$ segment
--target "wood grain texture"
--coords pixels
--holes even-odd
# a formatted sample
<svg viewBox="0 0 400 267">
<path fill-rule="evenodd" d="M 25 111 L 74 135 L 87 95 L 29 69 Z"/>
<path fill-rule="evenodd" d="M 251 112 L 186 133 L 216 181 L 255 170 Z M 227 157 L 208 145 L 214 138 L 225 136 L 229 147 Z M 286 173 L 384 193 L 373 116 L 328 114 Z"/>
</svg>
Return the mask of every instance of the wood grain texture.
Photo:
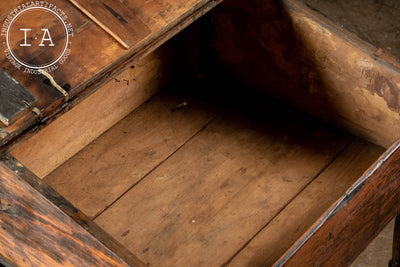
<svg viewBox="0 0 400 267">
<path fill-rule="evenodd" d="M 67 84 L 71 86 L 70 94 L 72 103 L 83 90 L 96 90 L 96 86 L 89 86 L 103 80 L 129 61 L 133 61 L 151 52 L 205 13 L 217 5 L 222 0 L 214 1 L 201 1 L 192 6 L 190 1 L 171 2 L 167 5 L 159 4 L 155 5 L 153 1 L 135 3 L 146 13 L 141 14 L 141 19 L 147 24 L 151 25 L 152 32 L 129 50 L 125 50 L 111 37 L 94 23 L 90 22 L 88 18 L 70 3 L 62 0 L 56 0 L 51 2 L 64 10 L 76 22 L 73 26 L 75 31 L 71 46 L 71 52 L 67 63 L 63 65 L 53 73 L 57 82 L 62 85 Z M 42 112 L 42 117 L 38 117 L 33 114 L 29 114 L 17 122 L 13 126 L 6 129 L 7 135 L 0 139 L 0 145 L 3 146 L 10 141 L 16 142 L 21 134 L 27 132 L 43 118 L 53 117 L 62 111 L 62 103 L 60 96 L 54 88 L 43 84 L 43 78 L 36 75 L 29 75 L 15 70 L 5 58 L 0 58 L 0 67 L 6 70 L 25 87 L 29 89 L 38 99 L 37 106 Z M 0 3 L 0 7 L 6 4 Z M 38 53 L 37 57 L 42 56 Z M 160 11 L 160 14 L 154 13 Z"/>
<path fill-rule="evenodd" d="M 1 158 L 2 164 L 12 171 L 18 174 L 18 176 L 47 199 L 55 206 L 71 218 L 84 229 L 122 259 L 130 266 L 144 266 L 144 264 L 134 255 L 95 223 L 89 218 L 53 189 L 30 171 L 20 162 L 9 154 L 8 154 Z"/>
<path fill-rule="evenodd" d="M 306 188 L 283 210 L 270 222 L 263 229 L 252 241 L 229 262 L 228 266 L 272 266 L 290 247 L 336 200 L 340 198 L 343 194 L 384 151 L 383 149 L 372 144 L 358 139 L 356 139 Z"/>
<path fill-rule="evenodd" d="M 186 96 L 162 93 L 143 105 L 81 151 L 75 156 L 46 177 L 45 181 L 57 191 L 63 195 L 88 216 L 93 217 L 104 209 L 170 155 L 195 134 L 215 116 L 217 109 L 200 104 L 198 100 L 192 100 Z M 183 102 L 187 102 L 188 106 L 181 110 L 171 111 Z"/>
<path fill-rule="evenodd" d="M 217 30 L 213 43 L 218 55 L 218 60 L 236 78 L 252 87 L 266 92 L 300 109 L 304 110 L 376 144 L 387 147 L 400 137 L 400 88 L 400 64 L 393 58 L 383 53 L 307 7 L 299 1 L 292 0 L 278 1 L 256 1 L 234 0 L 223 3 L 215 14 L 214 20 Z"/>
<path fill-rule="evenodd" d="M 20 161 L 39 177 L 43 178 L 123 118 L 163 87 L 173 76 L 176 63 L 177 44 L 171 43 L 133 64 L 126 67 L 121 73 L 111 76 L 101 88 L 45 128 L 13 150 L 11 154 Z"/>
<path fill-rule="evenodd" d="M 321 171 L 344 146 L 350 142 L 351 136 L 304 116 L 281 110 L 279 118 L 272 116 L 277 113 L 276 104 L 263 102 L 268 109 L 263 112 L 264 117 L 246 117 L 234 112 L 221 115 L 96 219 L 98 224 L 147 263 L 157 266 L 219 266 L 225 262 L 249 240 L 252 236 Z"/>
<path fill-rule="evenodd" d="M 0 242 L 1 246 L 0 255 L 3 260 L 9 264 L 20 266 L 80 266 L 84 265 L 89 266 L 128 266 L 122 260 L 109 250 L 66 215 L 56 208 L 39 193 L 23 181 L 17 175 L 0 163 Z"/>
<path fill-rule="evenodd" d="M 350 1 L 340 0 L 335 1 L 323 0 L 301 0 L 313 9 L 316 10 L 334 22 L 352 32 L 364 40 L 372 44 L 376 47 L 387 51 L 400 58 L 400 49 L 398 33 L 398 25 L 400 25 L 400 16 L 398 15 L 400 11 L 400 3 L 395 0 L 376 1 L 372 0 L 354 0 Z"/>
<path fill-rule="evenodd" d="M 0 69 L 0 121 L 7 126 L 15 121 L 24 114 L 22 113 L 29 111 L 33 104 L 37 101 L 36 97 L 31 94 L 28 90 L 23 87 L 9 75 L 7 73 Z"/>
<path fill-rule="evenodd" d="M 199 8 L 211 1 L 203 0 L 158 0 L 145 2 L 137 0 L 116 1 L 106 0 L 97 1 L 93 0 L 69 0 L 82 11 L 93 19 L 106 31 L 125 47 L 130 48 L 134 46 L 155 34 L 165 31 L 165 26 L 171 23 L 174 24 L 186 15 L 194 12 Z"/>
<path fill-rule="evenodd" d="M 400 187 L 398 186 L 400 174 L 399 166 L 400 162 L 400 141 L 391 146 L 356 182 L 337 202 L 316 221 L 313 225 L 280 259 L 274 266 L 345 266 L 351 263 L 362 251 L 373 238 L 397 215 L 400 208 Z"/>
</svg>

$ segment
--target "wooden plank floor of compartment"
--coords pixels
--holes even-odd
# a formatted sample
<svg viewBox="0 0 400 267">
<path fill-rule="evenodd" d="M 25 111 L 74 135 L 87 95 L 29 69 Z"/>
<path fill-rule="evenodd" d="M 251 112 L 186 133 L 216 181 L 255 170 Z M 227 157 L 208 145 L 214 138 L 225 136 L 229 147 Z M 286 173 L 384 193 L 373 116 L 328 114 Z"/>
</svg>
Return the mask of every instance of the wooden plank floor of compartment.
<svg viewBox="0 0 400 267">
<path fill-rule="evenodd" d="M 202 105 L 195 99 L 175 93 L 161 93 L 154 97 L 120 122 L 46 177 L 43 180 L 64 196 L 87 215 L 93 217 L 109 205 L 133 185 L 180 147 L 210 121 L 216 115 L 217 109 L 211 105 Z M 186 101 L 188 106 L 182 109 L 175 108 Z"/>
<path fill-rule="evenodd" d="M 240 115 L 240 111 L 228 111 L 219 116 L 194 137 L 95 219 L 97 223 L 129 249 L 134 252 L 143 260 L 153 266 L 218 266 L 226 262 L 234 255 L 270 221 L 274 218 L 337 157 L 337 155 L 351 143 L 354 137 L 305 115 L 285 107 L 280 109 L 272 103 L 264 103 L 268 108 L 262 112 L 265 116 Z M 69 165 L 64 171 L 79 173 L 85 161 L 82 159 Z M 102 159 L 109 164 L 102 168 L 119 169 L 114 163 L 115 157 Z M 142 120 L 157 119 L 151 124 L 158 124 L 157 117 L 143 114 Z M 154 145 L 154 140 L 141 145 L 150 147 Z M 136 166 L 135 172 L 140 172 L 140 166 Z M 92 146 L 90 150 L 97 149 Z"/>
<path fill-rule="evenodd" d="M 324 171 L 263 229 L 258 235 L 230 260 L 228 266 L 270 266 L 280 258 L 291 246 L 336 200 L 340 198 L 343 194 L 373 163 L 384 151 L 384 149 L 361 139 L 356 139 L 352 144 L 347 147 Z"/>
</svg>

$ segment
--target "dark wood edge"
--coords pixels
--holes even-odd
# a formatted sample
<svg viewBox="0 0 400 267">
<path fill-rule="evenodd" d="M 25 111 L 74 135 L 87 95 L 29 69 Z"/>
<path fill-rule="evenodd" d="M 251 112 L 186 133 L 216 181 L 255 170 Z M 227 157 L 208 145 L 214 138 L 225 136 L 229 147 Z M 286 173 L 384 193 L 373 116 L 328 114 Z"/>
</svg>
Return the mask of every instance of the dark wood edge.
<svg viewBox="0 0 400 267">
<path fill-rule="evenodd" d="M 400 216 L 398 215 L 397 214 L 395 221 L 394 231 L 393 235 L 392 250 L 392 257 L 390 261 L 389 262 L 389 267 L 399 267 L 400 265 Z"/>
<path fill-rule="evenodd" d="M 400 178 L 400 141 L 397 141 L 359 178 L 353 186 L 316 221 L 312 227 L 299 238 L 296 242 L 273 266 L 296 266 L 296 263 L 305 263 L 306 259 L 313 259 L 320 264 L 335 260 L 335 256 L 340 263 L 347 259 L 347 264 L 351 262 L 368 244 L 398 213 L 400 209 L 400 189 L 397 185 Z M 328 242 L 339 247 L 344 245 L 340 242 L 347 237 L 350 240 L 353 247 L 343 248 L 338 248 L 341 252 L 327 249 Z M 373 217 L 375 224 L 365 228 L 362 224 L 372 223 L 366 220 Z M 358 227 L 357 231 L 347 236 L 350 227 Z M 342 233 L 342 236 L 339 235 L 335 236 L 334 233 Z M 361 225 L 355 226 L 356 222 Z M 346 266 L 338 264 L 337 266 Z M 367 219 L 366 214 L 369 214 Z"/>
<path fill-rule="evenodd" d="M 134 50 L 126 56 L 122 57 L 120 61 L 116 62 L 106 70 L 100 73 L 86 83 L 77 88 L 68 102 L 61 104 L 61 101 L 58 108 L 53 111 L 48 115 L 44 117 L 40 117 L 35 114 L 31 113 L 23 117 L 27 121 L 26 126 L 18 131 L 11 134 L 0 128 L 2 131 L 0 137 L 0 154 L 6 154 L 9 149 L 23 138 L 28 138 L 34 134 L 34 133 L 47 125 L 67 111 L 78 104 L 98 89 L 105 83 L 110 76 L 116 75 L 128 66 L 133 64 L 153 51 L 191 24 L 216 6 L 224 0 L 213 0 L 208 2 L 171 27 L 171 28 L 156 38 L 150 41 L 141 48 Z M 48 107 L 54 107 L 54 103 L 53 103 Z"/>
<path fill-rule="evenodd" d="M 389 52 L 377 47 L 366 41 L 360 38 L 359 36 L 345 28 L 340 27 L 340 26 L 329 19 L 319 12 L 311 8 L 300 0 L 283 0 L 284 6 L 290 9 L 303 14 L 312 20 L 317 22 L 320 26 L 337 35 L 344 40 L 363 52 L 374 58 L 377 62 L 383 66 L 396 72 L 396 73 L 400 72 L 400 59 Z"/>
<path fill-rule="evenodd" d="M 26 168 L 17 160 L 12 156 L 8 154 L 0 159 L 0 162 L 4 164 L 8 168 L 18 174 L 18 176 L 39 192 L 57 207 L 70 217 L 83 228 L 118 256 L 131 266 L 147 266 L 143 262 L 107 233 L 87 216 L 79 210 L 73 206 L 73 204 L 68 201 Z"/>
</svg>

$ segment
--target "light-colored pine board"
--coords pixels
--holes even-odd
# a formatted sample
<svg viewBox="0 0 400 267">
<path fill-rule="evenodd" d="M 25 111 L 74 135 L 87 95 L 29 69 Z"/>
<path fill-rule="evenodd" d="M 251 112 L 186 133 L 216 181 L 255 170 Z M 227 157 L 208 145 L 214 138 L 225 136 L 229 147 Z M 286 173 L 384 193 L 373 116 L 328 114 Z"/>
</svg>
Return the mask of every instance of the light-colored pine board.
<svg viewBox="0 0 400 267">
<path fill-rule="evenodd" d="M 92 217 L 103 210 L 121 195 L 194 135 L 215 116 L 217 109 L 206 105 L 200 104 L 195 100 L 191 101 L 189 97 L 167 93 L 163 93 L 151 99 L 117 124 L 45 178 L 46 182 L 86 214 Z M 180 110 L 172 111 L 175 107 L 183 102 L 187 102 L 188 106 Z"/>
<path fill-rule="evenodd" d="M 126 69 L 121 73 L 114 76 L 98 90 L 62 116 L 12 151 L 12 155 L 20 161 L 39 177 L 43 178 L 123 118 L 163 87 L 168 80 L 172 69 L 170 66 L 175 64 L 173 46 L 166 46 L 148 55 Z"/>
<path fill-rule="evenodd" d="M 219 266 L 228 260 L 237 251 L 271 219 L 339 153 L 351 140 L 351 136 L 308 118 L 293 112 L 286 115 L 272 108 L 265 113 L 269 115 L 264 122 L 248 120 L 236 113 L 220 116 L 176 153 L 96 219 L 97 223 L 129 249 L 152 266 Z"/>
<path fill-rule="evenodd" d="M 364 140 L 357 139 L 331 164 L 272 221 L 236 256 L 230 262 L 229 266 L 270 266 L 282 256 L 282 255 L 332 204 L 343 195 L 346 191 L 385 150 Z"/>
</svg>

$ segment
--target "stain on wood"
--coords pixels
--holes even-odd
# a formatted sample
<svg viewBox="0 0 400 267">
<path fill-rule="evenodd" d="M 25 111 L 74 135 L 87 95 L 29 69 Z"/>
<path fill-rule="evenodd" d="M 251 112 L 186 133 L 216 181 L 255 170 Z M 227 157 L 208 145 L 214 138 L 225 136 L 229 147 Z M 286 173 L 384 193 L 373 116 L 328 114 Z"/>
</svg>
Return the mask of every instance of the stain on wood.
<svg viewBox="0 0 400 267">
<path fill-rule="evenodd" d="M 251 87 L 261 90 L 298 108 L 322 118 L 328 122 L 347 130 L 365 139 L 384 147 L 388 147 L 400 137 L 400 107 L 399 103 L 400 65 L 397 60 L 388 56 L 375 54 L 376 48 L 328 20 L 299 1 L 292 0 L 276 1 L 254 1 L 235 0 L 224 2 L 214 14 L 214 23 L 217 29 L 213 44 L 218 54 L 217 59 L 232 75 Z"/>
<path fill-rule="evenodd" d="M 14 122 L 23 115 L 31 109 L 33 105 L 37 100 L 35 96 L 22 86 L 19 83 L 3 70 L 0 69 L 0 121 L 7 126 Z"/>
<path fill-rule="evenodd" d="M 38 192 L 26 183 L 13 172 L 0 163 L 0 199 L 1 203 L 0 216 L 0 243 L 1 247 L 0 254 L 2 259 L 9 264 L 19 266 L 37 266 L 41 265 L 48 266 L 63 266 L 67 265 L 80 266 L 84 265 L 91 266 L 126 266 L 128 265 L 87 232 L 78 225 L 71 219 L 54 206 Z"/>
</svg>

